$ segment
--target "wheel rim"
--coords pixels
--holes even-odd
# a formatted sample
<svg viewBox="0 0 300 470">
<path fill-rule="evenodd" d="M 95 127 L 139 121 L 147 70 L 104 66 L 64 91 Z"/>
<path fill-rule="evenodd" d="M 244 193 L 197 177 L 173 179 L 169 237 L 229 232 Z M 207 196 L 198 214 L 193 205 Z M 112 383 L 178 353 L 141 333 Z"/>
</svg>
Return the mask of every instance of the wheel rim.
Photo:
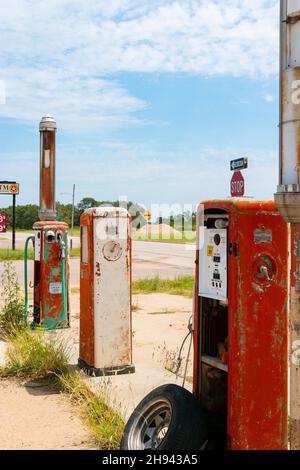
<svg viewBox="0 0 300 470">
<path fill-rule="evenodd" d="M 146 404 L 143 408 L 138 416 L 134 420 L 129 433 L 128 443 L 131 450 L 153 450 L 158 448 L 167 435 L 172 416 L 172 408 L 170 402 L 164 398 L 156 398 Z"/>
</svg>

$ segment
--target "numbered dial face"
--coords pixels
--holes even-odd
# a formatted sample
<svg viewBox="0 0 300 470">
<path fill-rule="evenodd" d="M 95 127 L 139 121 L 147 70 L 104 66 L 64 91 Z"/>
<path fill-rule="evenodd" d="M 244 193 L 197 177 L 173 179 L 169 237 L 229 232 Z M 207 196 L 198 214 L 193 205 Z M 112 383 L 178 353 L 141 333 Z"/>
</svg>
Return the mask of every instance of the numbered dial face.
<svg viewBox="0 0 300 470">
<path fill-rule="evenodd" d="M 111 240 L 104 245 L 103 250 L 103 255 L 106 260 L 111 261 L 115 261 L 119 259 L 121 257 L 122 253 L 122 248 L 118 242 Z"/>
</svg>

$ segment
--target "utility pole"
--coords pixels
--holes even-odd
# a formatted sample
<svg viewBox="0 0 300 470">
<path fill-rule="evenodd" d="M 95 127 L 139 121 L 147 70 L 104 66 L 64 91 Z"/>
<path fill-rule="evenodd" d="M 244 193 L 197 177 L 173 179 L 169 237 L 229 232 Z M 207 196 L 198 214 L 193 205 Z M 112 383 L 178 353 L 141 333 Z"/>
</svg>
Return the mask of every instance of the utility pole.
<svg viewBox="0 0 300 470">
<path fill-rule="evenodd" d="M 73 236 L 74 223 L 74 219 L 75 203 L 75 184 L 73 184 L 72 202 L 72 217 L 71 224 L 72 234 Z"/>
<path fill-rule="evenodd" d="M 300 50 L 298 46 L 300 42 L 300 1 L 281 0 L 280 27 L 280 131 L 279 185 L 274 199 L 283 217 L 290 225 L 290 238 L 289 242 L 290 260 L 289 287 L 288 339 L 289 345 L 289 382 L 288 386 L 289 404 L 289 422 L 290 450 L 300 450 Z"/>
</svg>

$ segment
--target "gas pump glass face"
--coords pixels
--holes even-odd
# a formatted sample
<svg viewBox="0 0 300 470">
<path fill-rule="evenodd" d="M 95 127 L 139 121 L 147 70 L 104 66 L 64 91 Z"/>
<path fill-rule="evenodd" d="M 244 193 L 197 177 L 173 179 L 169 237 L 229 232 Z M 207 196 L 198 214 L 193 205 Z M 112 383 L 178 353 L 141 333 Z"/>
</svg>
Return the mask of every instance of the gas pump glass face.
<svg viewBox="0 0 300 470">
<path fill-rule="evenodd" d="M 89 263 L 88 262 L 88 235 L 87 226 L 82 226 L 81 229 L 81 262 L 85 264 Z"/>
<path fill-rule="evenodd" d="M 221 242 L 221 238 L 219 234 L 216 234 L 214 237 L 214 242 L 216 246 L 219 246 Z"/>
<path fill-rule="evenodd" d="M 122 248 L 119 243 L 113 240 L 110 240 L 104 245 L 103 250 L 103 255 L 106 260 L 111 261 L 115 261 L 119 259 L 121 257 L 122 253 Z"/>
<path fill-rule="evenodd" d="M 59 243 L 61 243 L 63 238 L 62 236 L 62 232 L 58 231 L 56 234 L 56 241 Z"/>
<path fill-rule="evenodd" d="M 55 240 L 55 234 L 54 232 L 49 230 L 49 231 L 46 232 L 46 241 L 49 243 L 53 243 Z"/>
</svg>

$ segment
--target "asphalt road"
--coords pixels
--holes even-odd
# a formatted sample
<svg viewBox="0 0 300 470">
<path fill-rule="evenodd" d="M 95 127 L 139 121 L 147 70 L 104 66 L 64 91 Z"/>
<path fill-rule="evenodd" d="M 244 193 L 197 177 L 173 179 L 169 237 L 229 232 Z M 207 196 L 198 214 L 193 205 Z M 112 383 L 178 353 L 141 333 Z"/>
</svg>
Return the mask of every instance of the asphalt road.
<svg viewBox="0 0 300 470">
<path fill-rule="evenodd" d="M 158 275 L 162 278 L 175 278 L 179 276 L 194 275 L 195 246 L 191 244 L 167 243 L 153 242 L 133 241 L 133 278 L 136 279 L 154 277 Z M 78 258 L 71 258 L 70 262 L 71 282 L 72 286 L 79 286 L 79 276 L 80 264 Z M 16 261 L 15 265 L 20 284 L 23 285 L 24 269 L 23 261 Z M 0 235 L 0 248 L 11 246 L 11 233 Z M 16 243 L 17 248 L 23 248 L 26 239 L 31 233 L 18 233 Z M 28 261 L 29 279 L 33 279 L 33 261 Z M 79 237 L 73 237 L 73 247 L 79 246 Z M 3 271 L 3 263 L 0 262 L 0 277 Z"/>
</svg>

